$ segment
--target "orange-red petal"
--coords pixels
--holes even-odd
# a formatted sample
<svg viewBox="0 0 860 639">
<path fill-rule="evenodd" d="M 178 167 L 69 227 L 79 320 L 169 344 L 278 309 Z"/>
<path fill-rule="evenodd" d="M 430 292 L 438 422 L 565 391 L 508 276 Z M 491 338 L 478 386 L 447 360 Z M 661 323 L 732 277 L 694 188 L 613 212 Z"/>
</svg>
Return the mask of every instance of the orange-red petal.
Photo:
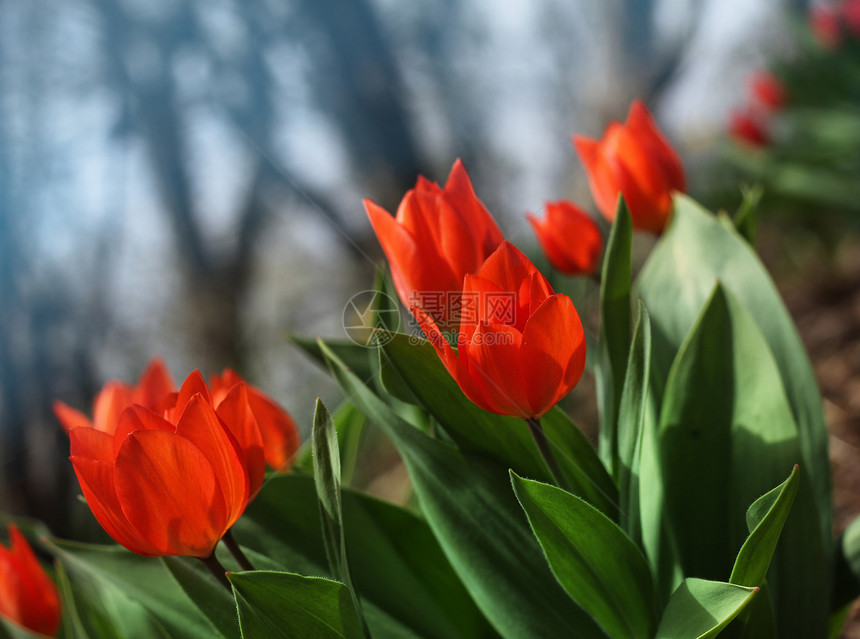
<svg viewBox="0 0 860 639">
<path fill-rule="evenodd" d="M 241 450 L 248 477 L 248 489 L 249 499 L 253 499 L 259 491 L 264 480 L 265 470 L 265 461 L 262 435 L 249 401 L 249 394 L 245 383 L 238 383 L 233 386 L 216 408 L 217 415 L 230 431 L 238 443 Z"/>
<path fill-rule="evenodd" d="M 92 428 L 93 424 L 89 418 L 79 411 L 69 406 L 61 401 L 55 400 L 52 407 L 55 415 L 60 422 L 64 430 L 68 433 L 74 429 L 79 427 L 88 428 Z"/>
<path fill-rule="evenodd" d="M 210 555 L 228 527 L 228 510 L 215 471 L 204 453 L 188 439 L 165 431 L 137 431 L 127 438 L 117 457 L 114 474 L 116 492 L 124 514 L 131 525 L 161 554 L 205 557 Z"/>
</svg>

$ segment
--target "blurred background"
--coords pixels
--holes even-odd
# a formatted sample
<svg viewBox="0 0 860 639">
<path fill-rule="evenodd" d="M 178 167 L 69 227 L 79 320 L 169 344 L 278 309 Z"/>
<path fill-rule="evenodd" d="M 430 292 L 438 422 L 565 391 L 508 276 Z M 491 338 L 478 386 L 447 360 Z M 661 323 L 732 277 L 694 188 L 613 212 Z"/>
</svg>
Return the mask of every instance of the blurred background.
<svg viewBox="0 0 860 639">
<path fill-rule="evenodd" d="M 152 355 L 163 356 L 179 382 L 195 367 L 210 375 L 230 365 L 287 407 L 306 435 L 317 395 L 336 406 L 339 396 L 327 376 L 286 341 L 286 333 L 344 338 L 342 311 L 353 294 L 371 287 L 375 264 L 382 256 L 360 202 L 366 196 L 392 211 L 420 173 L 443 184 L 454 158 L 462 158 L 481 197 L 510 239 L 540 259 L 523 215 L 563 196 L 594 209 L 569 137 L 575 132 L 598 136 L 610 119 L 622 119 L 633 97 L 643 97 L 685 160 L 693 195 L 733 213 L 742 200 L 739 184 L 765 186 L 758 243 L 811 347 L 839 441 L 856 450 L 851 433 L 860 431 L 860 267 L 856 239 L 860 142 L 858 110 L 859 63 L 844 72 L 851 81 L 807 123 L 824 128 L 816 155 L 799 159 L 790 150 L 810 151 L 809 130 L 797 143 L 791 98 L 755 130 L 741 123 L 751 73 L 771 68 L 791 94 L 820 95 L 815 80 L 830 61 L 858 55 L 848 23 L 837 26 L 835 45 L 808 18 L 836 6 L 792 0 L 455 0 L 419 4 L 387 0 L 0 0 L 0 487 L 0 510 L 41 518 L 60 536 L 80 537 L 93 518 L 73 497 L 79 490 L 67 459 L 69 442 L 50 411 L 55 398 L 89 413 L 93 396 L 108 378 L 134 381 Z M 807 172 L 827 166 L 837 171 L 824 186 Z"/>
</svg>

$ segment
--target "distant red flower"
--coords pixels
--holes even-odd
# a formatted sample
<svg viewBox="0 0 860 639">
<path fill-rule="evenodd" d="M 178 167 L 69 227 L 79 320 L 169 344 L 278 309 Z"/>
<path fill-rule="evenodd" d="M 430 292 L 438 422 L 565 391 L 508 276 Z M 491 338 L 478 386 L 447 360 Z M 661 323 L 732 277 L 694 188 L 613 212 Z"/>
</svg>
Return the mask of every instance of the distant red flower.
<svg viewBox="0 0 860 639">
<path fill-rule="evenodd" d="M 603 239 L 599 228 L 593 218 L 571 202 L 563 200 L 546 204 L 546 216 L 544 220 L 540 220 L 529 212 L 527 216 L 547 258 L 555 269 L 570 275 L 590 275 L 596 271 L 603 244 Z"/>
<path fill-rule="evenodd" d="M 757 104 L 767 111 L 771 112 L 780 110 L 784 105 L 786 101 L 786 91 L 779 79 L 772 73 L 768 71 L 761 70 L 752 74 L 750 78 L 750 94 Z"/>
<path fill-rule="evenodd" d="M 735 111 L 730 115 L 729 132 L 734 139 L 738 141 L 754 147 L 759 147 L 766 146 L 770 141 L 770 137 L 765 124 L 761 116 L 760 117 L 749 111 L 745 110 L 743 111 Z"/>
<path fill-rule="evenodd" d="M 227 368 L 219 375 L 212 376 L 210 380 L 214 402 L 217 407 L 232 388 L 238 384 L 244 383 L 247 395 L 247 401 L 260 432 L 266 463 L 272 468 L 279 471 L 285 471 L 289 469 L 293 458 L 300 445 L 300 439 L 296 425 L 291 416 L 266 394 L 258 388 L 246 383 L 233 369 Z"/>
<path fill-rule="evenodd" d="M 407 308 L 422 301 L 422 295 L 448 295 L 461 292 L 465 274 L 476 272 L 487 257 L 497 248 L 504 238 L 495 221 L 476 195 L 462 162 L 458 159 L 453 166 L 444 189 L 423 177 L 419 177 L 416 186 L 406 193 L 394 218 L 369 199 L 363 200 L 368 216 L 389 263 L 395 287 L 401 300 Z M 437 309 L 428 310 L 437 321 L 444 323 L 456 322 L 456 309 L 450 304 L 439 304 Z"/>
<path fill-rule="evenodd" d="M 61 613 L 58 590 L 37 559 L 26 539 L 15 525 L 9 525 L 10 548 L 0 544 L 0 614 L 29 630 L 47 636 L 55 636 L 59 629 Z"/>
<path fill-rule="evenodd" d="M 457 352 L 448 344 L 432 317 L 416 306 L 412 311 L 448 371 L 471 401 L 488 412 L 526 418 L 539 417 L 547 412 L 577 384 L 584 370 L 586 346 L 580 318 L 569 297 L 554 293 L 546 279 L 523 254 L 508 242 L 504 242 L 486 261 L 476 275 L 466 275 L 463 293 L 464 299 L 474 301 L 473 313 L 462 312 Z"/>
<path fill-rule="evenodd" d="M 814 35 L 821 45 L 827 48 L 835 48 L 840 44 L 842 37 L 839 19 L 836 12 L 829 6 L 817 5 L 811 8 L 810 19 L 810 27 Z"/>
<path fill-rule="evenodd" d="M 574 135 L 574 143 L 587 173 L 591 191 L 598 208 L 607 220 L 614 221 L 619 193 L 623 195 L 636 229 L 657 233 L 663 232 L 672 208 L 672 192 L 686 190 L 686 180 L 683 167 L 677 154 L 659 131 L 645 106 L 639 99 L 632 103 L 625 124 L 614 122 L 609 125 L 600 140 Z"/>
</svg>

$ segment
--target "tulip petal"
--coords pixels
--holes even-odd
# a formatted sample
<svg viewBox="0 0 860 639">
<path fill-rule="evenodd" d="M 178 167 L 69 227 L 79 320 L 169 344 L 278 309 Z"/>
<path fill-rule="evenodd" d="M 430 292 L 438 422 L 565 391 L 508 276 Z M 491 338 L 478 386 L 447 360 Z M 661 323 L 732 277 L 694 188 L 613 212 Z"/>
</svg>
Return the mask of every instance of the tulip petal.
<svg viewBox="0 0 860 639">
<path fill-rule="evenodd" d="M 78 427 L 91 428 L 93 427 L 92 421 L 79 411 L 69 406 L 62 401 L 56 400 L 52 406 L 54 413 L 64 430 L 68 433 Z"/>
<path fill-rule="evenodd" d="M 162 554 L 205 557 L 210 555 L 227 528 L 228 514 L 224 498 L 212 467 L 204 453 L 188 439 L 163 431 L 138 431 L 129 436 L 118 454 L 114 472 L 116 491 L 123 512 L 131 525 Z M 192 399 L 190 404 L 203 402 Z"/>
<path fill-rule="evenodd" d="M 116 541 L 132 552 L 148 556 L 156 556 L 164 554 L 152 546 L 130 523 L 123 512 L 115 490 L 114 479 L 114 464 L 85 457 L 72 455 L 70 458 L 84 497 L 95 518 L 105 531 Z"/>
<path fill-rule="evenodd" d="M 74 456 L 83 457 L 112 464 L 114 459 L 115 454 L 113 444 L 114 436 L 104 432 L 91 428 L 76 428 L 69 433 L 70 443 L 70 455 Z"/>
<path fill-rule="evenodd" d="M 60 608 L 58 590 L 38 561 L 29 544 L 15 525 L 11 524 L 9 528 L 11 546 L 8 550 L 0 544 L 0 612 L 25 627 L 38 633 L 50 636 L 56 635 L 60 618 Z"/>
<path fill-rule="evenodd" d="M 459 290 L 461 282 L 456 281 L 447 264 L 439 256 L 429 249 L 429 243 L 416 242 L 411 233 L 383 209 L 368 199 L 364 202 L 370 221 L 389 263 L 395 287 L 402 302 L 408 307 L 421 301 L 414 296 L 423 292 Z M 417 207 L 414 195 L 411 191 L 404 198 L 400 209 Z"/>
<path fill-rule="evenodd" d="M 193 443 L 205 456 L 218 482 L 226 504 L 228 527 L 239 517 L 247 504 L 251 491 L 252 485 L 249 479 L 249 472 L 244 463 L 244 451 L 239 443 L 224 423 L 220 420 L 212 406 L 198 394 L 189 401 L 176 426 L 176 434 Z M 262 479 L 254 478 L 259 480 L 259 484 L 253 484 L 257 491 L 262 483 Z"/>
<path fill-rule="evenodd" d="M 570 298 L 564 295 L 555 295 L 546 299 L 529 319 L 522 337 L 520 360 L 524 377 L 527 381 L 528 404 L 534 416 L 539 417 L 545 413 L 577 384 L 584 370 L 586 349 L 583 328 L 577 312 Z"/>
<path fill-rule="evenodd" d="M 113 436 L 113 447 L 111 460 L 115 459 L 116 455 L 129 434 L 138 431 L 148 431 L 153 430 L 174 432 L 176 428 L 174 424 L 161 417 L 154 412 L 142 406 L 130 406 L 120 415 L 119 424 Z"/>
<path fill-rule="evenodd" d="M 204 400 L 211 405 L 212 401 L 210 391 L 202 375 L 199 370 L 195 370 L 187 377 L 179 391 L 170 421 L 175 423 L 184 410 L 189 401 L 196 395 L 200 395 Z"/>
<path fill-rule="evenodd" d="M 263 483 L 265 472 L 265 463 L 263 441 L 260 428 L 250 405 L 248 390 L 245 383 L 240 383 L 233 386 L 228 392 L 224 399 L 216 408 L 216 414 L 227 427 L 235 438 L 241 448 L 243 455 L 243 462 L 247 470 L 249 499 L 253 498 L 259 491 Z"/>
<path fill-rule="evenodd" d="M 419 307 L 413 307 L 411 311 L 415 317 L 446 369 L 465 395 L 475 404 L 483 407 L 484 397 L 479 386 L 469 375 L 464 362 L 454 351 L 441 332 L 432 317 Z"/>
<path fill-rule="evenodd" d="M 467 367 L 469 376 L 480 389 L 483 397 L 483 402 L 477 405 L 493 413 L 523 417 L 531 416 L 525 389 L 525 382 L 519 356 L 522 335 L 516 328 L 502 324 L 489 325 L 482 323 L 473 334 L 471 342 L 460 347 L 460 356 Z"/>
<path fill-rule="evenodd" d="M 249 402 L 260 429 L 266 461 L 270 467 L 282 472 L 288 470 L 300 446 L 298 430 L 294 421 L 287 412 L 280 407 L 277 403 L 253 386 L 248 386 L 248 393 Z"/>
<path fill-rule="evenodd" d="M 153 358 L 141 375 L 135 390 L 134 403 L 144 406 L 153 410 L 161 410 L 165 397 L 177 389 L 174 381 L 161 358 Z"/>
<path fill-rule="evenodd" d="M 585 169 L 591 193 L 597 207 L 603 216 L 610 222 L 614 220 L 616 212 L 618 196 L 620 190 L 617 177 L 614 171 L 607 161 L 603 147 L 603 142 L 581 136 L 574 136 L 574 144 L 581 161 Z"/>
<path fill-rule="evenodd" d="M 472 246 L 480 247 L 479 254 L 485 256 L 490 254 L 504 240 L 504 236 L 493 218 L 476 194 L 471 181 L 461 160 L 458 158 L 454 163 L 451 170 L 444 190 L 445 198 L 458 213 L 469 228 L 469 235 L 472 241 Z M 472 248 L 471 253 L 476 249 Z"/>
<path fill-rule="evenodd" d="M 675 190 L 682 191 L 686 190 L 686 179 L 684 170 L 679 156 L 661 133 L 644 104 L 641 100 L 635 100 L 631 105 L 627 120 L 627 126 L 635 137 L 640 140 L 641 144 L 646 145 L 653 162 L 658 163 L 663 174 L 667 177 L 668 187 Z"/>
<path fill-rule="evenodd" d="M 124 383 L 114 381 L 107 383 L 97 395 L 94 402 L 93 425 L 96 429 L 112 434 L 116 429 L 122 411 L 133 403 L 133 389 Z"/>
</svg>

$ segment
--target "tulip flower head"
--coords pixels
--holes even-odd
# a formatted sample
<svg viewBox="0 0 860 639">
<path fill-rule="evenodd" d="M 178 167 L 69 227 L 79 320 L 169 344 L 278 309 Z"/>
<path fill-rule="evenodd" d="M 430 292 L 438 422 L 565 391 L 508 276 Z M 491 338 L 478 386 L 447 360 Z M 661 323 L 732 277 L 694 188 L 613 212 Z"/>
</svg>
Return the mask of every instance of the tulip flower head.
<svg viewBox="0 0 860 639">
<path fill-rule="evenodd" d="M 569 275 L 590 275 L 596 272 L 603 245 L 602 235 L 594 219 L 584 211 L 569 201 L 559 201 L 546 204 L 546 216 L 544 220 L 540 220 L 529 212 L 527 216 L 547 258 L 555 269 Z"/>
<path fill-rule="evenodd" d="M 770 141 L 770 136 L 766 124 L 760 115 L 748 110 L 734 111 L 731 115 L 729 125 L 729 132 L 733 139 L 752 147 L 759 147 L 766 146 Z"/>
<path fill-rule="evenodd" d="M 246 385 L 242 381 L 220 390 L 217 404 L 199 372 L 194 371 L 177 392 L 168 392 L 153 401 L 160 409 L 134 403 L 111 408 L 110 415 L 119 414 L 115 420 L 97 417 L 89 423 L 61 408 L 57 414 L 69 434 L 71 445 L 71 460 L 83 493 L 96 519 L 115 540 L 133 552 L 151 556 L 167 555 L 210 556 L 216 544 L 242 513 L 247 503 L 259 492 L 264 476 L 263 440 L 254 414 Z M 112 397 L 109 389 L 98 396 Z M 156 387 L 144 385 L 149 391 Z"/>
<path fill-rule="evenodd" d="M 584 370 L 586 346 L 580 318 L 569 297 L 554 293 L 546 279 L 522 253 L 508 242 L 504 242 L 486 261 L 477 274 L 466 276 L 463 293 L 464 310 L 461 316 L 457 351 L 446 341 L 434 319 L 419 307 L 413 307 L 412 311 L 446 368 L 469 399 L 488 412 L 526 418 L 541 417 L 576 385 Z"/>
<path fill-rule="evenodd" d="M 227 368 L 219 375 L 212 376 L 210 380 L 214 404 L 218 406 L 228 394 L 231 389 L 238 384 L 244 383 L 249 407 L 259 429 L 262 440 L 262 445 L 266 464 L 275 470 L 283 472 L 289 470 L 292 460 L 299 448 L 300 441 L 296 424 L 290 415 L 260 389 L 246 383 L 233 369 Z"/>
<path fill-rule="evenodd" d="M 614 221 L 619 194 L 623 195 L 631 214 L 633 224 L 636 229 L 657 233 L 664 229 L 672 208 L 672 192 L 686 189 L 685 174 L 678 155 L 661 134 L 642 101 L 636 100 L 631 106 L 625 123 L 611 122 L 600 140 L 574 135 L 574 144 L 587 173 L 590 189 L 598 208 L 607 220 Z"/>
<path fill-rule="evenodd" d="M 779 110 L 785 105 L 787 97 L 785 89 L 780 81 L 773 73 L 766 71 L 756 71 L 749 79 L 750 94 L 754 101 L 758 105 L 767 112 L 774 112 Z"/>
<path fill-rule="evenodd" d="M 388 260 L 397 294 L 406 307 L 421 306 L 439 322 L 447 325 L 456 324 L 459 301 L 455 299 L 462 290 L 463 279 L 466 274 L 477 272 L 484 260 L 497 248 L 504 238 L 496 223 L 483 204 L 477 197 L 462 162 L 456 160 L 444 188 L 420 176 L 416 186 L 406 193 L 394 217 L 367 198 L 364 202 L 370 221 Z"/>
<path fill-rule="evenodd" d="M 4 617 L 33 632 L 48 636 L 55 636 L 59 628 L 61 612 L 58 590 L 37 559 L 27 541 L 13 523 L 9 528 L 10 548 L 0 544 L 0 612 Z"/>
</svg>

